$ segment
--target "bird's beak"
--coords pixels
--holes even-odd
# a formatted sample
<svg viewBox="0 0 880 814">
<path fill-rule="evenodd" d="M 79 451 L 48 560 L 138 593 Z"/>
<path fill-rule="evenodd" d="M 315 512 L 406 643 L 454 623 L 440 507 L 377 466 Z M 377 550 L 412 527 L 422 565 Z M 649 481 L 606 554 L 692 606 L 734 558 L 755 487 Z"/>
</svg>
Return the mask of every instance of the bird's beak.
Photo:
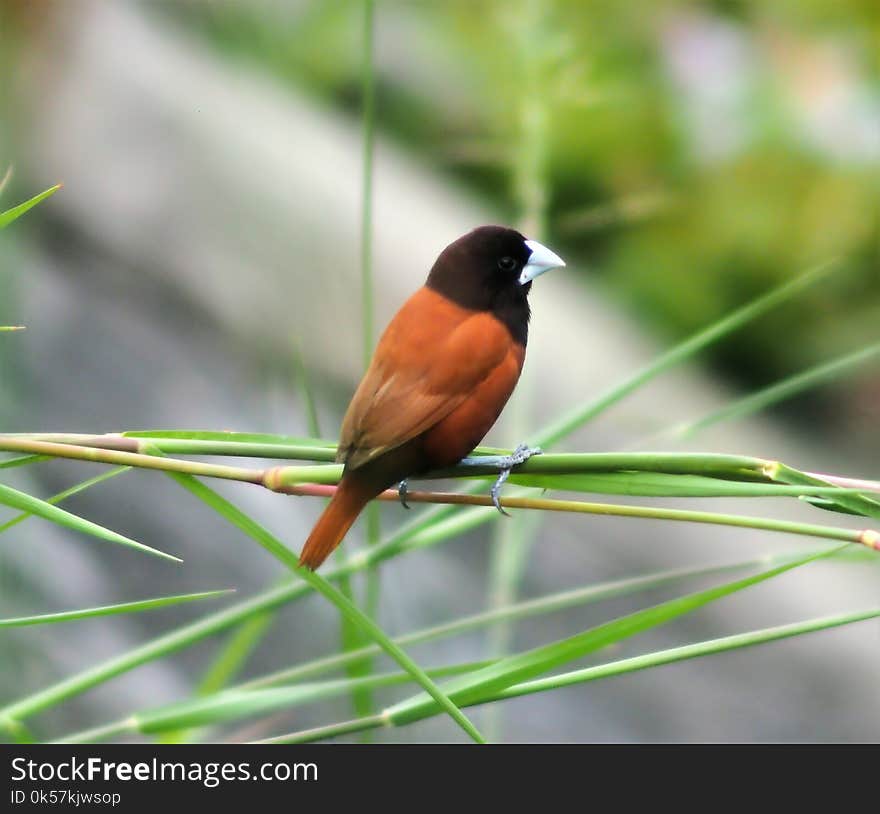
<svg viewBox="0 0 880 814">
<path fill-rule="evenodd" d="M 519 284 L 524 285 L 545 272 L 557 268 L 565 267 L 565 262 L 555 253 L 537 241 L 527 239 L 524 244 L 531 250 L 531 254 L 519 277 Z"/>
</svg>

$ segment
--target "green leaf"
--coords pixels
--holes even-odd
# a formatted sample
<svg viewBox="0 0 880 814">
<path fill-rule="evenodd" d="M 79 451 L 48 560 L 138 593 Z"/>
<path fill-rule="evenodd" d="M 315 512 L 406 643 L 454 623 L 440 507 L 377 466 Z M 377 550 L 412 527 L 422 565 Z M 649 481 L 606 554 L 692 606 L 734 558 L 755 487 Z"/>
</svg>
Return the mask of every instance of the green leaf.
<svg viewBox="0 0 880 814">
<path fill-rule="evenodd" d="M 469 632 L 503 622 L 529 618 L 601 601 L 658 589 L 681 581 L 792 561 L 804 556 L 804 552 L 800 552 L 699 568 L 668 570 L 620 580 L 615 580 L 563 591 L 488 610 L 481 613 L 459 618 L 397 637 L 395 641 L 403 647 Z M 375 644 L 353 651 L 335 653 L 246 682 L 242 688 L 256 688 L 310 677 L 343 667 L 351 660 L 376 655 L 381 652 Z M 868 559 L 880 563 L 880 558 L 863 548 L 852 546 L 842 550 L 834 559 L 856 554 L 863 560 Z"/>
<path fill-rule="evenodd" d="M 424 688 L 467 733 L 474 741 L 483 742 L 483 737 L 462 712 L 444 696 L 427 674 L 369 618 L 337 589 L 317 574 L 299 566 L 297 556 L 262 526 L 228 501 L 193 477 L 176 473 L 170 473 L 175 480 L 262 546 L 280 561 L 297 574 L 316 591 L 320 593 L 368 635 Z"/>
<path fill-rule="evenodd" d="M 880 519 L 880 503 L 875 499 L 860 493 L 853 494 L 848 490 L 837 487 L 838 491 L 831 493 L 830 497 L 839 509 L 849 513 L 876 519 Z M 776 464 L 770 470 L 770 475 L 773 479 L 784 483 L 811 486 L 835 486 L 835 485 L 816 477 L 804 473 L 782 464 Z"/>
<path fill-rule="evenodd" d="M 295 707 L 349 694 L 359 689 L 373 690 L 413 682 L 413 677 L 407 671 L 387 674 L 299 684 L 286 687 L 251 690 L 226 690 L 208 697 L 186 701 L 139 713 L 132 716 L 136 730 L 145 733 L 154 733 L 171 729 L 210 725 Z M 460 674 L 485 666 L 486 661 L 425 671 L 433 678 Z"/>
<path fill-rule="evenodd" d="M 505 699 L 615 676 L 691 659 L 793 637 L 880 617 L 880 609 L 865 610 L 752 631 L 655 652 L 515 685 L 501 691 L 492 697 L 485 697 L 484 701 Z"/>
<path fill-rule="evenodd" d="M 660 651 L 521 683 L 475 699 L 469 705 L 483 704 L 538 693 L 678 662 L 838 627 L 880 617 L 880 609 L 872 609 L 759 630 Z M 344 734 L 387 725 L 383 715 L 325 726 L 268 739 L 260 743 L 295 743 L 322 740 Z M 440 714 L 436 708 L 432 714 Z"/>
<path fill-rule="evenodd" d="M 812 387 L 833 380 L 843 373 L 868 361 L 880 356 L 880 341 L 851 353 L 808 369 L 730 403 L 698 420 L 673 428 L 675 434 L 685 439 L 690 438 L 708 427 L 720 422 L 738 419 L 765 409 L 770 406 L 781 402 Z"/>
<path fill-rule="evenodd" d="M 97 476 L 82 482 L 47 499 L 46 502 L 53 505 L 60 503 L 72 496 L 112 478 L 122 473 L 130 470 L 130 467 L 119 467 L 103 473 Z M 1 525 L 0 526 L 0 533 L 4 532 L 32 516 L 30 513 L 23 513 Z M 32 457 L 40 459 L 40 456 L 25 456 Z"/>
<path fill-rule="evenodd" d="M 331 447 L 335 449 L 337 445 L 336 440 L 283 435 L 279 434 L 196 430 L 152 430 L 148 431 L 126 431 L 121 434 L 125 437 L 151 439 L 192 440 L 215 442 L 231 442 L 249 444 L 261 444 L 285 446 Z"/>
<path fill-rule="evenodd" d="M 50 456 L 36 455 L 24 455 L 0 461 L 0 469 L 13 468 L 43 461 L 50 460 Z"/>
<path fill-rule="evenodd" d="M 456 704 L 466 705 L 476 700 L 536 676 L 609 645 L 672 620 L 739 591 L 836 552 L 837 547 L 780 565 L 749 577 L 662 603 L 603 624 L 579 634 L 501 660 L 489 667 L 444 685 L 443 690 Z M 431 699 L 423 695 L 418 695 L 393 706 L 385 711 L 384 716 L 397 724 L 419 720 L 431 714 Z"/>
<path fill-rule="evenodd" d="M 671 474 L 660 472 L 610 472 L 572 475 L 543 475 L 511 474 L 509 481 L 518 485 L 557 491 L 575 491 L 588 493 L 656 497 L 795 497 L 819 495 L 857 495 L 861 492 L 856 489 L 844 489 L 831 485 L 790 485 L 778 483 L 765 483 L 723 479 L 698 475 Z M 487 482 L 493 478 L 487 477 Z"/>
<path fill-rule="evenodd" d="M 786 301 L 825 277 L 840 266 L 837 260 L 822 263 L 800 276 L 782 285 L 703 329 L 661 355 L 640 370 L 585 405 L 575 408 L 538 433 L 531 442 L 543 447 L 551 447 L 660 374 L 695 355 L 706 347 Z"/>
<path fill-rule="evenodd" d="M 302 584 L 286 584 L 266 591 L 185 625 L 180 626 L 133 649 L 68 676 L 45 688 L 32 693 L 0 709 L 0 721 L 21 720 L 53 706 L 139 666 L 202 641 L 212 635 L 234 626 L 260 613 L 272 610 L 308 593 L 308 587 Z"/>
<path fill-rule="evenodd" d="M 183 603 L 221 596 L 234 592 L 234 589 L 212 591 L 171 596 L 78 610 L 23 617 L 0 619 L 0 628 L 48 624 L 72 621 L 88 618 L 146 611 Z"/>
<path fill-rule="evenodd" d="M 183 562 L 179 558 L 142 544 L 85 519 L 5 485 L 0 485 L 0 503 L 10 506 L 21 511 L 41 517 L 59 525 L 111 542 L 136 549 L 155 556 L 177 562 Z"/>
<path fill-rule="evenodd" d="M 0 213 L 0 229 L 3 229 L 39 203 L 52 195 L 62 187 L 61 183 L 50 188 L 19 205 Z"/>
<path fill-rule="evenodd" d="M 0 196 L 5 191 L 6 187 L 10 180 L 13 174 L 13 168 L 10 164 L 5 171 L 3 176 L 0 180 Z"/>
</svg>

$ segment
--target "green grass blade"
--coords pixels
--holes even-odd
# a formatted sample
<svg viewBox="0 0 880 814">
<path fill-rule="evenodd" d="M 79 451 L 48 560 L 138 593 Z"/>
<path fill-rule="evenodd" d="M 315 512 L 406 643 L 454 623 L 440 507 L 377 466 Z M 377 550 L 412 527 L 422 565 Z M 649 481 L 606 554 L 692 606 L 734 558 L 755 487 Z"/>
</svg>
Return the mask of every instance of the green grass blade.
<svg viewBox="0 0 880 814">
<path fill-rule="evenodd" d="M 275 618 L 275 613 L 262 613 L 251 618 L 236 629 L 204 675 L 197 688 L 197 695 L 207 695 L 218 692 L 230 682 L 239 672 L 248 658 L 265 635 Z"/>
<path fill-rule="evenodd" d="M 0 229 L 4 228 L 38 204 L 52 195 L 61 188 L 62 184 L 58 184 L 37 195 L 25 202 L 0 213 Z"/>
<path fill-rule="evenodd" d="M 130 467 L 119 467 L 103 473 L 97 476 L 82 482 L 49 498 L 44 502 L 55 505 L 79 493 L 125 472 L 130 470 Z M 4 532 L 32 516 L 30 513 L 23 513 L 1 525 L 0 523 L 0 533 Z"/>
<path fill-rule="evenodd" d="M 525 695 L 633 672 L 682 661 L 829 629 L 880 617 L 880 609 L 872 609 L 864 611 L 855 612 L 819 618 L 791 624 L 762 629 L 655 652 L 515 685 L 483 700 L 498 700 Z"/>
<path fill-rule="evenodd" d="M 802 275 L 780 286 L 705 328 L 669 350 L 616 386 L 606 391 L 594 400 L 567 413 L 540 432 L 529 441 L 543 447 L 551 447 L 657 376 L 688 359 L 716 341 L 788 300 L 825 277 L 839 266 L 838 261 L 829 261 L 820 264 Z"/>
<path fill-rule="evenodd" d="M 373 187 L 376 117 L 376 96 L 374 59 L 375 19 L 375 0 L 362 0 L 363 9 L 362 32 L 362 143 L 361 264 L 362 367 L 366 371 L 371 361 L 374 342 L 373 218 Z M 370 618 L 376 618 L 380 599 L 380 576 L 377 568 L 369 568 L 366 573 L 364 604 L 365 615 Z M 372 547 L 379 543 L 381 535 L 380 511 L 377 504 L 371 503 L 364 513 L 366 545 Z M 354 693 L 353 702 L 357 717 L 364 717 L 375 712 L 370 690 L 365 689 Z M 353 619 L 343 623 L 342 637 L 345 649 L 355 649 L 363 643 L 363 636 L 352 627 Z M 369 660 L 350 663 L 347 669 L 352 677 L 367 676 L 374 668 Z M 350 602 L 353 597 L 350 585 L 344 579 L 339 585 Z"/>
<path fill-rule="evenodd" d="M 211 726 L 289 709 L 349 694 L 359 688 L 372 690 L 412 683 L 413 678 L 407 671 L 352 678 L 300 684 L 287 687 L 255 690 L 225 690 L 207 697 L 179 702 L 136 713 L 122 721 L 101 728 L 118 735 L 123 724 L 127 724 L 129 730 L 147 734 L 154 734 L 196 727 Z M 485 666 L 486 661 L 432 669 L 427 671 L 433 679 L 461 674 Z M 61 742 L 81 742 L 82 734 L 64 737 Z"/>
<path fill-rule="evenodd" d="M 520 620 L 614 598 L 618 598 L 660 588 L 685 580 L 749 569 L 796 559 L 798 555 L 787 554 L 771 558 L 763 558 L 700 568 L 672 570 L 572 589 L 496 608 L 440 624 L 397 637 L 395 641 L 403 647 L 466 633 L 505 621 Z M 359 651 L 333 654 L 246 682 L 240 688 L 257 688 L 309 678 L 343 667 L 352 659 L 379 654 L 381 650 L 375 645 L 371 645 Z"/>
<path fill-rule="evenodd" d="M 2 195 L 12 177 L 13 173 L 13 168 L 10 164 L 6 169 L 0 182 L 0 195 Z"/>
<path fill-rule="evenodd" d="M 880 502 L 861 493 L 851 494 L 851 490 L 839 489 L 839 491 L 832 494 L 833 503 L 845 512 L 876 519 L 880 519 Z M 768 476 L 777 481 L 790 484 L 812 486 L 833 486 L 835 485 L 816 477 L 804 473 L 782 464 L 776 464 L 768 468 Z"/>
<path fill-rule="evenodd" d="M 494 665 L 444 685 L 445 692 L 459 704 L 465 704 L 539 675 L 608 645 L 670 621 L 720 599 L 833 553 L 839 549 L 831 549 L 771 568 L 754 575 L 719 586 L 665 602 L 605 623 L 579 634 L 499 661 Z M 395 705 L 384 712 L 384 717 L 398 724 L 419 720 L 430 713 L 432 699 L 419 695 Z"/>
<path fill-rule="evenodd" d="M 50 456 L 32 455 L 24 455 L 0 461 L 0 469 L 13 468 L 40 462 L 50 460 Z"/>
<path fill-rule="evenodd" d="M 364 370 L 369 365 L 373 347 L 373 316 L 372 231 L 372 207 L 373 167 L 376 119 L 375 114 L 374 41 L 375 12 L 374 0 L 363 0 L 362 55 L 362 85 L 363 117 L 361 227 L 361 282 L 362 356 Z"/>
<path fill-rule="evenodd" d="M 587 473 L 580 475 L 510 475 L 509 482 L 519 485 L 547 490 L 650 497 L 698 498 L 709 497 L 784 497 L 860 495 L 861 489 L 845 489 L 832 485 L 766 483 L 743 481 L 734 481 L 696 475 L 676 475 L 659 472 L 611 472 L 607 473 Z M 493 478 L 486 477 L 487 483 Z"/>
<path fill-rule="evenodd" d="M 205 599 L 214 598 L 234 592 L 234 589 L 219 590 L 178 595 L 70 611 L 15 618 L 0 619 L 0 628 L 60 623 L 96 617 L 140 612 L 157 609 L 173 605 Z"/>
<path fill-rule="evenodd" d="M 196 695 L 205 696 L 218 692 L 230 683 L 243 668 L 245 664 L 270 629 L 276 616 L 275 612 L 260 614 L 248 620 L 231 633 L 226 643 L 222 646 L 197 687 Z M 319 418 L 313 390 L 307 367 L 295 338 L 291 346 L 296 385 L 306 414 L 308 432 L 314 438 L 318 438 L 321 434 Z M 181 731 L 166 736 L 163 742 L 180 742 L 186 733 Z"/>
<path fill-rule="evenodd" d="M 483 704 L 542 692 L 683 661 L 830 629 L 880 617 L 880 608 L 864 611 L 837 615 L 781 626 L 763 629 L 656 652 L 521 683 L 475 699 L 467 705 Z M 306 742 L 327 739 L 360 728 L 376 728 L 388 724 L 381 715 L 375 718 L 330 725 L 269 739 L 263 742 L 285 743 Z M 440 714 L 435 708 L 433 714 Z"/>
<path fill-rule="evenodd" d="M 295 339 L 292 345 L 292 356 L 296 383 L 302 405 L 306 415 L 307 428 L 312 437 L 317 439 L 321 435 L 319 415 L 308 369 L 299 348 L 298 344 Z"/>
<path fill-rule="evenodd" d="M 758 412 L 794 396 L 810 388 L 834 379 L 844 372 L 861 365 L 868 361 L 880 356 L 880 342 L 794 375 L 733 402 L 697 420 L 673 429 L 674 434 L 687 440 L 709 427 L 723 421 L 732 421 Z"/>
<path fill-rule="evenodd" d="M 384 633 L 380 627 L 369 618 L 337 589 L 319 575 L 304 568 L 299 568 L 297 556 L 267 530 L 228 501 L 196 479 L 189 476 L 172 473 L 173 477 L 183 486 L 263 547 L 332 603 L 371 638 L 422 686 L 447 712 L 471 738 L 478 742 L 483 742 L 483 738 L 473 725 L 412 659 Z"/>
<path fill-rule="evenodd" d="M 183 562 L 179 558 L 147 546 L 92 522 L 57 507 L 49 503 L 4 485 L 0 485 L 0 503 L 4 504 L 23 512 L 41 517 L 61 526 L 96 537 L 103 540 L 135 549 L 162 558 L 178 562 Z"/>
<path fill-rule="evenodd" d="M 222 443 L 249 444 L 276 446 L 301 446 L 314 449 L 322 448 L 336 448 L 337 444 L 336 440 L 277 434 L 195 430 L 146 430 L 142 431 L 125 431 L 120 434 L 124 437 L 139 439 L 148 439 L 156 442 L 161 440 L 198 441 Z"/>
<path fill-rule="evenodd" d="M 211 636 L 235 626 L 258 614 L 273 610 L 308 593 L 308 587 L 299 583 L 277 587 L 173 630 L 131 650 L 100 663 L 0 708 L 0 722 L 22 720 L 50 708 L 130 670 L 200 642 Z"/>
<path fill-rule="evenodd" d="M 251 742 L 255 744 L 277 744 L 302 743 L 348 735 L 366 732 L 388 725 L 381 714 L 310 729 L 286 735 Z"/>
<path fill-rule="evenodd" d="M 19 332 L 24 330 L 27 328 L 24 326 L 0 326 L 0 332 Z"/>
</svg>

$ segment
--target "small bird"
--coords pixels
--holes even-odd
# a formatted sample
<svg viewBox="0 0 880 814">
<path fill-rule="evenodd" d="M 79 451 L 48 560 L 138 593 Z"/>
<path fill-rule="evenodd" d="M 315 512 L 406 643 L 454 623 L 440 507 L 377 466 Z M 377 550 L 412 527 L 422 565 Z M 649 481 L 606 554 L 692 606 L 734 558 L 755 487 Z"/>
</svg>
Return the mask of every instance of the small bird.
<svg viewBox="0 0 880 814">
<path fill-rule="evenodd" d="M 397 483 L 405 506 L 405 479 L 449 466 L 464 460 L 495 423 L 519 379 L 525 358 L 530 310 L 527 298 L 534 277 L 565 264 L 560 257 L 536 241 L 528 240 L 513 228 L 480 226 L 447 246 L 436 260 L 423 287 L 416 291 L 395 315 L 381 337 L 370 364 L 353 397 L 343 420 L 336 460 L 344 464 L 343 475 L 332 498 L 302 548 L 299 564 L 315 570 L 340 543 L 367 503 Z M 512 467 L 539 451 L 520 445 L 512 456 L 491 459 L 502 473 L 491 495 L 499 511 L 498 490 Z M 473 457 L 467 462 L 484 463 L 490 459 Z"/>
</svg>

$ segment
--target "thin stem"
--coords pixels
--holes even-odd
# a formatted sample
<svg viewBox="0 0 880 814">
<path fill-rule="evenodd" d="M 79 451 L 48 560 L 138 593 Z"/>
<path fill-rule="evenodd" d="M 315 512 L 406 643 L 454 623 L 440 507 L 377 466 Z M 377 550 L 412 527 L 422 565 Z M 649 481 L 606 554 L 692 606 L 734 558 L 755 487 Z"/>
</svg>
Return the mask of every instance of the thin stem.
<svg viewBox="0 0 880 814">
<path fill-rule="evenodd" d="M 363 132 L 361 230 L 361 269 L 363 348 L 363 363 L 365 368 L 369 365 L 373 343 L 373 310 L 372 247 L 372 198 L 375 125 L 374 30 L 374 0 L 364 0 L 362 88 L 363 104 Z"/>
<path fill-rule="evenodd" d="M 117 451 L 0 437 L 0 449 L 46 454 L 114 464 L 140 466 L 188 475 L 200 475 L 231 479 L 265 486 L 276 491 L 297 495 L 332 496 L 327 485 L 287 485 L 284 481 L 294 477 L 298 479 L 307 476 L 300 470 L 331 469 L 336 467 L 279 467 L 264 471 L 212 465 Z M 872 530 L 859 531 L 759 518 L 660 508 L 614 505 L 566 500 L 526 497 L 506 497 L 501 501 L 504 507 L 674 520 L 756 528 L 845 540 L 880 548 L 878 533 Z M 776 462 L 732 456 L 713 456 L 607 455 L 548 455 L 556 460 L 553 465 L 560 471 L 568 471 L 591 460 L 601 466 L 627 458 L 631 461 L 637 459 L 651 471 L 692 467 L 689 471 L 713 471 L 719 469 L 743 476 L 750 475 L 774 478 L 773 473 L 781 471 L 794 475 L 801 474 Z M 491 497 L 477 494 L 411 491 L 407 494 L 410 501 L 451 505 L 492 506 Z M 522 464 L 522 469 L 542 467 L 541 455 Z M 379 500 L 397 500 L 396 491 L 388 490 L 379 496 Z M 465 474 L 472 474 L 475 467 L 461 467 Z M 364 556 L 362 560 L 372 562 L 372 557 Z M 848 500 L 842 496 L 838 500 Z"/>
<path fill-rule="evenodd" d="M 504 508 L 515 508 L 545 511 L 554 511 L 689 522 L 750 528 L 819 537 L 863 544 L 880 550 L 880 536 L 874 529 L 856 530 L 764 518 L 665 508 L 610 504 L 532 497 L 504 497 L 499 501 Z M 490 507 L 494 505 L 490 496 L 461 493 L 407 491 L 407 502 Z M 295 494 L 321 496 L 331 494 L 335 487 L 323 485 L 306 485 L 290 488 Z M 376 498 L 386 501 L 399 501 L 396 490 L 387 490 Z"/>
<path fill-rule="evenodd" d="M 335 724 L 266 739 L 254 741 L 255 744 L 288 744 L 306 742 L 362 732 L 387 726 L 388 722 L 379 714 Z"/>
<path fill-rule="evenodd" d="M 463 706 L 468 707 L 552 690 L 692 659 L 701 658 L 719 653 L 758 645 L 851 624 L 877 617 L 880 613 L 877 608 L 866 611 L 816 619 L 743 633 L 646 654 L 546 677 L 524 681 L 474 699 L 464 700 Z M 392 716 L 381 715 L 340 724 L 332 724 L 277 737 L 265 742 L 286 743 L 310 742 L 329 738 L 352 731 L 385 726 L 397 726 Z"/>
<path fill-rule="evenodd" d="M 746 305 L 675 346 L 617 385 L 606 391 L 590 403 L 572 410 L 545 429 L 533 442 L 543 447 L 550 447 L 605 411 L 649 381 L 726 335 L 792 297 L 796 293 L 822 279 L 840 265 L 835 259 L 818 265 L 806 273 Z"/>
<path fill-rule="evenodd" d="M 768 565 L 767 557 L 759 559 L 702 568 L 673 570 L 568 590 L 492 609 L 481 613 L 463 617 L 396 637 L 393 641 L 402 646 L 413 645 L 464 633 L 505 622 L 555 612 L 577 606 L 655 589 L 679 581 Z M 329 672 L 343 667 L 351 661 L 366 656 L 378 655 L 382 652 L 378 645 L 371 644 L 358 651 L 336 653 L 242 683 L 236 689 L 249 690 L 289 683 Z M 792 554 L 787 554 L 784 559 L 797 558 Z"/>
</svg>

